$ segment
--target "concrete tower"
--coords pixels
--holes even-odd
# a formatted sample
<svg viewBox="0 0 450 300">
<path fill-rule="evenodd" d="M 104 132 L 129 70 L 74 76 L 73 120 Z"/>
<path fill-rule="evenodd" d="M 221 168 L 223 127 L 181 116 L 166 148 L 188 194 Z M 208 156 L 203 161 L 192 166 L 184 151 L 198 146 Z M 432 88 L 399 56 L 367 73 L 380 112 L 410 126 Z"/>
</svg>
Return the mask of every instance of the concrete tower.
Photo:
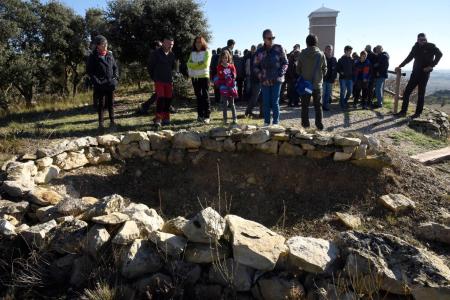
<svg viewBox="0 0 450 300">
<path fill-rule="evenodd" d="M 309 14 L 309 19 L 310 25 L 309 29 L 310 33 L 316 35 L 318 38 L 319 43 L 318 44 L 319 48 L 323 51 L 324 47 L 329 44 L 335 46 L 335 35 L 336 21 L 339 11 L 327 8 L 323 6 Z"/>
</svg>

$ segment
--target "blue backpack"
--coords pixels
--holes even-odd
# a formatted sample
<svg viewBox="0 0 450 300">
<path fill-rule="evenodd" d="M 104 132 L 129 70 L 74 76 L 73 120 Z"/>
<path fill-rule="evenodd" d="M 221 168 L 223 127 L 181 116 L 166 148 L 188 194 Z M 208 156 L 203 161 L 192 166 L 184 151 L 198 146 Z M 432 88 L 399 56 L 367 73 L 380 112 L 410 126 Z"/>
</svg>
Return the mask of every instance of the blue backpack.
<svg viewBox="0 0 450 300">
<path fill-rule="evenodd" d="M 318 67 L 320 62 L 321 57 L 320 53 L 318 53 L 315 65 L 313 72 L 313 77 L 311 81 L 307 80 L 305 80 L 303 76 L 299 76 L 299 77 L 296 82 L 295 88 L 299 96 L 307 95 L 311 95 L 312 94 L 314 89 L 313 84 L 317 70 Z"/>
</svg>

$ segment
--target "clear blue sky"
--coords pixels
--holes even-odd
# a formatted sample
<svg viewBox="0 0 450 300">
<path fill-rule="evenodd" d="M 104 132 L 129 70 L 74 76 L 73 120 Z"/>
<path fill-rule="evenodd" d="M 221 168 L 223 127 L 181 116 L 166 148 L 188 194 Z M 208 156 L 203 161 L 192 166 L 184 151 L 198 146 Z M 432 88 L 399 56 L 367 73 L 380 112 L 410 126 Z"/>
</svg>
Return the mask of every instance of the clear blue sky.
<svg viewBox="0 0 450 300">
<path fill-rule="evenodd" d="M 215 48 L 225 46 L 227 39 L 232 38 L 236 41 L 236 48 L 242 50 L 262 41 L 261 34 L 264 29 L 270 28 L 276 36 L 276 42 L 281 44 L 290 51 L 295 43 L 300 43 L 303 49 L 309 26 L 308 14 L 323 5 L 330 8 L 340 11 L 337 19 L 335 55 L 340 56 L 344 46 L 348 44 L 353 46 L 354 50 L 362 51 L 366 44 L 376 45 L 381 44 L 391 57 L 391 66 L 398 65 L 408 54 L 416 39 L 417 33 L 426 32 L 429 41 L 436 44 L 444 54 L 443 58 L 436 69 L 450 69 L 450 0 L 434 0 L 420 1 L 394 0 L 360 1 L 350 0 L 346 1 L 328 0 L 317 1 L 313 0 L 306 1 L 300 0 L 227 0 L 223 1 L 213 0 L 197 0 L 201 3 L 209 24 L 213 39 L 210 44 L 210 48 Z M 74 1 L 62 0 L 77 12 L 84 15 L 84 11 L 90 7 L 105 8 L 107 0 L 80 0 Z M 405 68 L 412 68 L 412 63 Z"/>
</svg>

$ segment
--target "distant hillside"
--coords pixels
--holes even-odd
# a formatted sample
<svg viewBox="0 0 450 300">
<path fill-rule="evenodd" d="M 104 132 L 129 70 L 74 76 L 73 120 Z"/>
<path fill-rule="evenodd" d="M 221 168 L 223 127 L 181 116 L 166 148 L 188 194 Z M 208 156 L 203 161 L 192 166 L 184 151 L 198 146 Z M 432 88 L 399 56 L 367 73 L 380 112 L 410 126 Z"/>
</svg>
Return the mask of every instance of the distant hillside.
<svg viewBox="0 0 450 300">
<path fill-rule="evenodd" d="M 431 73 L 430 79 L 427 85 L 427 89 L 426 94 L 429 95 L 433 94 L 437 91 L 445 90 L 449 90 L 450 88 L 450 70 L 436 70 Z M 406 71 L 407 79 L 409 79 L 411 72 L 412 71 Z"/>
<path fill-rule="evenodd" d="M 444 90 L 440 90 L 433 92 L 433 93 L 426 96 L 426 102 L 430 104 L 439 104 L 443 106 L 446 105 L 450 105 L 450 89 L 446 89 Z"/>
</svg>

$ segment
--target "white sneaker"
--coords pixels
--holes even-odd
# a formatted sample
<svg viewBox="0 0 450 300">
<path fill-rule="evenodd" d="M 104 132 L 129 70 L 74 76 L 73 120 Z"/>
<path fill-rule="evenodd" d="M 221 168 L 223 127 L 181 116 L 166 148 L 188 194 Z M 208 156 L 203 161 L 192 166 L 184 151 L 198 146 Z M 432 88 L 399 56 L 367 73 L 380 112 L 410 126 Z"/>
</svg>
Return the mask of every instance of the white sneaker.
<svg viewBox="0 0 450 300">
<path fill-rule="evenodd" d="M 206 118 L 202 121 L 206 124 L 210 124 L 210 119 L 208 118 Z"/>
</svg>

